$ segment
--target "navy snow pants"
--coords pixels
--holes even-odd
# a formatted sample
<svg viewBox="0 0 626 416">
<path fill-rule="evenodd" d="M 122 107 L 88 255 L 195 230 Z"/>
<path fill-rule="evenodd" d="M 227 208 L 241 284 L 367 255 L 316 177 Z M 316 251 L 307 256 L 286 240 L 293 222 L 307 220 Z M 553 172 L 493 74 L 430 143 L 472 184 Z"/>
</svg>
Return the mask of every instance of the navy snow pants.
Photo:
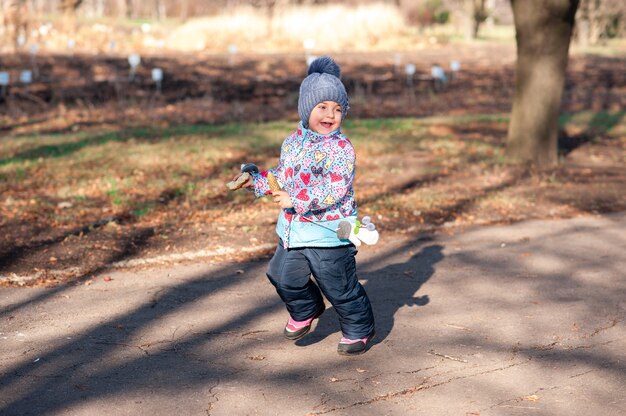
<svg viewBox="0 0 626 416">
<path fill-rule="evenodd" d="M 323 307 L 322 293 L 334 307 L 339 317 L 342 335 L 350 339 L 359 339 L 367 337 L 374 332 L 374 319 L 371 305 L 365 290 L 357 278 L 355 257 L 357 250 L 354 245 L 326 248 L 303 248 L 285 249 L 281 239 L 275 253 L 269 264 L 267 275 L 270 281 L 285 304 L 290 315 L 295 321 L 302 321 L 311 317 Z M 309 278 L 312 274 L 317 285 Z"/>
</svg>

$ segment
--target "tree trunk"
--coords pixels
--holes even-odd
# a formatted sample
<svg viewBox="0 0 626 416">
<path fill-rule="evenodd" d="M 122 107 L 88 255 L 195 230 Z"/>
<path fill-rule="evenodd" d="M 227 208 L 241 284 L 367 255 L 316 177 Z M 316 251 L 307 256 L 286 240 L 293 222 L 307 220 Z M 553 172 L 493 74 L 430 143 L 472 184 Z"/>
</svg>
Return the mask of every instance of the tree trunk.
<svg viewBox="0 0 626 416">
<path fill-rule="evenodd" d="M 488 15 L 486 9 L 485 0 L 473 0 L 473 39 L 477 39 L 479 32 L 481 24 L 485 21 Z"/>
<path fill-rule="evenodd" d="M 601 33 L 604 28 L 602 19 L 601 18 L 601 13 L 600 9 L 602 6 L 599 1 L 591 1 L 588 5 L 588 15 L 590 24 L 589 31 L 589 43 L 593 45 L 597 44 L 600 38 Z"/>
<path fill-rule="evenodd" d="M 96 0 L 96 7 L 95 5 L 96 16 L 99 18 L 103 18 L 105 14 L 105 1 L 103 0 Z"/>
<path fill-rule="evenodd" d="M 127 7 L 126 0 L 117 0 L 117 6 L 116 8 L 117 12 L 117 16 L 120 18 L 125 18 L 127 12 L 126 5 Z"/>
<path fill-rule="evenodd" d="M 187 20 L 188 16 L 189 6 L 188 0 L 180 0 L 180 18 L 183 22 Z"/>
<path fill-rule="evenodd" d="M 485 5 L 487 13 L 487 16 L 485 22 L 487 27 L 492 29 L 495 25 L 495 21 L 494 16 L 493 16 L 496 5 L 496 0 L 487 0 L 486 4 Z"/>
<path fill-rule="evenodd" d="M 578 0 L 511 0 L 516 31 L 517 57 L 515 89 L 507 141 L 507 154 L 510 159 L 521 162 L 528 162 L 540 165 L 557 164 L 557 148 L 558 118 L 565 79 L 569 47 Z"/>
<path fill-rule="evenodd" d="M 473 39 L 474 37 L 475 26 L 474 11 L 474 4 L 473 0 L 462 0 L 461 9 L 460 13 L 462 21 L 463 35 L 465 39 Z"/>
<path fill-rule="evenodd" d="M 166 19 L 166 6 L 164 0 L 154 0 L 154 4 L 153 15 L 155 19 L 156 20 L 161 21 L 165 19 Z"/>
<path fill-rule="evenodd" d="M 137 18 L 136 17 L 136 13 L 133 2 L 132 0 L 126 0 L 126 18 L 131 19 Z"/>
</svg>

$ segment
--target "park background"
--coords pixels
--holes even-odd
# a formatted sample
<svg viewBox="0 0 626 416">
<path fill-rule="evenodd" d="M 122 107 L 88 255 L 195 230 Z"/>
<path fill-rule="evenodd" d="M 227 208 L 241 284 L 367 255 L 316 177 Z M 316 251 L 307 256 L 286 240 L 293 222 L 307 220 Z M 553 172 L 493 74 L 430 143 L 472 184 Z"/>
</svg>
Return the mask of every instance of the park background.
<svg viewBox="0 0 626 416">
<path fill-rule="evenodd" d="M 558 119 L 558 161 L 552 164 L 512 163 L 505 153 L 515 86 L 517 54 L 512 3 L 500 0 L 356 1 L 174 1 L 92 0 L 76 1 L 0 0 L 2 15 L 0 58 L 0 141 L 0 278 L 3 285 L 54 285 L 65 282 L 80 282 L 110 267 L 146 267 L 178 261 L 244 259 L 272 252 L 276 209 L 267 199 L 254 200 L 246 193 L 229 193 L 224 185 L 246 161 L 266 168 L 276 164 L 281 141 L 297 124 L 297 90 L 312 57 L 330 53 L 341 65 L 352 108 L 343 128 L 357 150 L 358 170 L 355 188 L 361 215 L 371 215 L 382 234 L 457 233 L 469 227 L 537 218 L 564 218 L 621 211 L 625 209 L 626 87 L 625 5 L 618 1 L 581 1 L 577 10 Z"/>
</svg>

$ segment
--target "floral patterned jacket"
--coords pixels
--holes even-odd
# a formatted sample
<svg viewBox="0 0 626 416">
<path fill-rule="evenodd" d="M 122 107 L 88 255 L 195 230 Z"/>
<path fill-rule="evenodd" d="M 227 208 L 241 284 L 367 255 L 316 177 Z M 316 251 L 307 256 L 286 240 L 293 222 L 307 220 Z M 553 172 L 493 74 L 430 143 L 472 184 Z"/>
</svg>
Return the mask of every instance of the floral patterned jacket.
<svg viewBox="0 0 626 416">
<path fill-rule="evenodd" d="M 337 237 L 336 230 L 340 221 L 347 219 L 352 222 L 356 221 L 357 211 L 353 188 L 353 182 L 355 171 L 355 151 L 350 141 L 338 130 L 326 135 L 321 135 L 304 128 L 300 122 L 298 129 L 283 141 L 279 162 L 277 167 L 253 175 L 255 196 L 259 197 L 271 194 L 267 179 L 267 172 L 271 171 L 281 186 L 291 197 L 293 208 L 280 210 L 276 231 L 286 248 L 311 247 L 333 247 L 351 244 L 348 240 L 341 240 Z"/>
</svg>

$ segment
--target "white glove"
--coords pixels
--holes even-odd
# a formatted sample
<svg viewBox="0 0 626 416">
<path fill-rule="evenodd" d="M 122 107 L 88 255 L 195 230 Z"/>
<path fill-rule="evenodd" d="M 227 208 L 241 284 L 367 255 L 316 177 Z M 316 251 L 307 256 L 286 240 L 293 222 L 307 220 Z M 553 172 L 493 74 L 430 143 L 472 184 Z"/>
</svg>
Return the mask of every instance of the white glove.
<svg viewBox="0 0 626 416">
<path fill-rule="evenodd" d="M 374 245 L 378 242 L 379 234 L 374 225 L 371 221 L 371 217 L 365 216 L 362 221 L 350 222 L 351 227 L 350 232 L 348 239 L 357 247 L 359 247 L 363 241 L 366 245 Z"/>
<path fill-rule="evenodd" d="M 359 247 L 361 244 L 361 240 L 358 238 L 354 232 L 355 230 L 355 225 L 356 224 L 352 223 L 352 227 L 350 233 L 349 240 L 357 247 Z"/>
</svg>

